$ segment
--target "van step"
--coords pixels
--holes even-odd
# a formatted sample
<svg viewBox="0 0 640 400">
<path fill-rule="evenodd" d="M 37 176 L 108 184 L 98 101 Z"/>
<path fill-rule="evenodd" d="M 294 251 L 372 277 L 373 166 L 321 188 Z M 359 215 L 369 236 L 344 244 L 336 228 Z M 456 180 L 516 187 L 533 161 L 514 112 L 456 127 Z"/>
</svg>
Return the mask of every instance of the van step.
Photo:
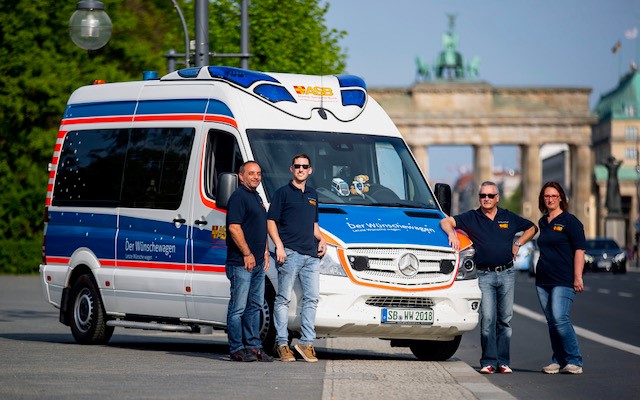
<svg viewBox="0 0 640 400">
<path fill-rule="evenodd" d="M 183 325 L 176 325 L 156 323 L 144 322 L 131 321 L 115 320 L 106 321 L 106 325 L 116 327 L 132 328 L 136 329 L 155 330 L 165 331 L 180 332 L 194 332 L 194 329 L 192 327 Z"/>
</svg>

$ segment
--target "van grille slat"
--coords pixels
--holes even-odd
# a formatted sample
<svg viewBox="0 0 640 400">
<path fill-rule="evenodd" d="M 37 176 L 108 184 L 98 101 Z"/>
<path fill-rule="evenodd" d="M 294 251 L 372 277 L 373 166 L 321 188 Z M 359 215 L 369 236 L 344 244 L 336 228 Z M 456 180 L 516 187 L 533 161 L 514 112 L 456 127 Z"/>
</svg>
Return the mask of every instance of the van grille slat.
<svg viewBox="0 0 640 400">
<path fill-rule="evenodd" d="M 369 269 L 362 271 L 350 270 L 360 280 L 377 283 L 391 284 L 410 287 L 434 285 L 449 281 L 455 270 L 449 274 L 440 273 L 440 260 L 450 260 L 456 264 L 457 260 L 455 253 L 444 251 L 419 248 L 403 248 L 358 247 L 344 249 L 348 260 L 350 256 L 363 256 L 369 259 Z M 415 276 L 407 277 L 398 271 L 397 262 L 398 258 L 408 252 L 414 254 L 419 260 L 418 272 Z"/>
</svg>

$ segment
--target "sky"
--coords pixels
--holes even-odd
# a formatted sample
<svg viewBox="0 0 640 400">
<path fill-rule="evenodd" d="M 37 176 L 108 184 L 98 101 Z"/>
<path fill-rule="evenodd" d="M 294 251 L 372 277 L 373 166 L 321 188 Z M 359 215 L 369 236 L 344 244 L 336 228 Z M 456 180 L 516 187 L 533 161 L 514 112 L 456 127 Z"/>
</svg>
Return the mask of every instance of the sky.
<svg viewBox="0 0 640 400">
<path fill-rule="evenodd" d="M 634 39 L 627 39 L 624 33 L 640 27 L 640 0 L 363 0 L 326 0 L 330 8 L 326 16 L 326 27 L 347 31 L 347 36 L 339 42 L 347 55 L 347 73 L 363 77 L 368 87 L 410 87 L 415 83 L 416 71 L 415 60 L 418 56 L 431 65 L 442 48 L 442 34 L 448 30 L 448 14 L 456 14 L 455 31 L 458 36 L 458 50 L 467 61 L 476 56 L 480 58 L 479 79 L 497 87 L 584 87 L 592 89 L 590 101 L 592 110 L 600 97 L 616 87 L 620 77 L 629 70 L 630 62 L 638 59 L 640 48 L 640 34 Z M 472 149 L 468 146 L 446 146 L 429 149 L 429 179 L 433 181 L 453 183 L 460 170 L 472 166 Z M 494 168 L 519 169 L 518 152 L 514 146 L 494 147 Z M 611 51 L 618 40 L 622 46 L 615 54 Z"/>
</svg>

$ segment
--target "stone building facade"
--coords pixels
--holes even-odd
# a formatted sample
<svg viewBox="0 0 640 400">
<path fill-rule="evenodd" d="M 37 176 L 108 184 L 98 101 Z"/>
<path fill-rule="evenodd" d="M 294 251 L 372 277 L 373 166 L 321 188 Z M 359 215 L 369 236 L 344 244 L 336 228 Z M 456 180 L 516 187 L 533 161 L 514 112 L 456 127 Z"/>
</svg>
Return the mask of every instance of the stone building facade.
<svg viewBox="0 0 640 400">
<path fill-rule="evenodd" d="M 567 144 L 569 151 L 570 186 L 565 188 L 570 198 L 570 208 L 584 224 L 587 237 L 595 234 L 595 205 L 591 197 L 592 175 L 594 163 L 591 148 L 591 131 L 598 118 L 589 109 L 590 88 L 553 87 L 495 87 L 487 83 L 461 80 L 437 80 L 429 82 L 420 82 L 409 88 L 401 89 L 369 89 L 369 93 L 386 110 L 412 149 L 414 155 L 425 175 L 429 176 L 428 147 L 436 145 L 469 145 L 473 147 L 473 167 L 474 197 L 480 182 L 492 179 L 493 158 L 492 145 L 517 145 L 520 149 L 520 155 L 523 196 L 521 215 L 535 221 L 541 216 L 538 207 L 538 196 L 542 183 L 542 162 L 539 149 L 546 144 Z"/>
</svg>

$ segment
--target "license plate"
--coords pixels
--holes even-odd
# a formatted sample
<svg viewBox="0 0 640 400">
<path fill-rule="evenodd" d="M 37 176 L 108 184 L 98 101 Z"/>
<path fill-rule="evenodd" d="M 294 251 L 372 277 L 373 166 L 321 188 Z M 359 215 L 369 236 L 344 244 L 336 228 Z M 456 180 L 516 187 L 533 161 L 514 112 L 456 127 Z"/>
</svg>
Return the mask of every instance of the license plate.
<svg viewBox="0 0 640 400">
<path fill-rule="evenodd" d="M 612 264 L 611 261 L 607 260 L 600 260 L 602 261 L 598 261 L 597 264 L 598 268 L 610 268 Z"/>
<path fill-rule="evenodd" d="M 434 313 L 432 309 L 405 309 L 383 308 L 382 311 L 382 323 L 407 324 L 433 324 L 434 320 Z"/>
</svg>

